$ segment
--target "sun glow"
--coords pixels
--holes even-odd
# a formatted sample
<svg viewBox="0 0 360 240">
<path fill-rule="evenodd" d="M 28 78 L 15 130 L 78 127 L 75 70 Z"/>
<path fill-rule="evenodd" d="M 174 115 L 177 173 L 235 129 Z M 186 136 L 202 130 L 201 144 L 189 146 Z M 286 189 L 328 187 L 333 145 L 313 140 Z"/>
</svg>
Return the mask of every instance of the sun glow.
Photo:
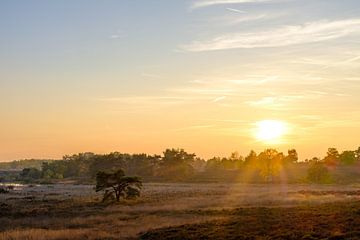
<svg viewBox="0 0 360 240">
<path fill-rule="evenodd" d="M 261 120 L 263 121 L 256 122 L 255 136 L 257 140 L 265 142 L 278 142 L 281 138 L 286 132 L 287 130 L 286 123 L 276 120 Z"/>
</svg>

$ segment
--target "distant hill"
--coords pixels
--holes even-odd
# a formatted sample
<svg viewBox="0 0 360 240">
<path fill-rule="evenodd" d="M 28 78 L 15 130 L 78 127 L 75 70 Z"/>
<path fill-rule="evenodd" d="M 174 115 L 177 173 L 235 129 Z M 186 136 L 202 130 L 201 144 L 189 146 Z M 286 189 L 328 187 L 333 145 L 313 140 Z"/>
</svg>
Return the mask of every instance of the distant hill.
<svg viewBox="0 0 360 240">
<path fill-rule="evenodd" d="M 9 162 L 0 162 L 0 170 L 21 170 L 25 168 L 34 168 L 41 169 L 42 164 L 45 162 L 51 162 L 55 160 L 47 159 L 26 159 L 24 160 L 17 160 Z"/>
</svg>

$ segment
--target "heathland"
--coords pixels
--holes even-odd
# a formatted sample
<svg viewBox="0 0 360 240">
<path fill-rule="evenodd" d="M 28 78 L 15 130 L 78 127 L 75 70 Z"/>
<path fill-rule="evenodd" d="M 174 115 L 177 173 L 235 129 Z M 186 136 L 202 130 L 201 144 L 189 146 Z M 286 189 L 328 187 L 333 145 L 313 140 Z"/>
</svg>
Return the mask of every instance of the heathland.
<svg viewBox="0 0 360 240">
<path fill-rule="evenodd" d="M 65 157 L 61 160 L 26 161 L 6 163 L 2 164 L 0 194 L 0 239 L 173 239 L 360 239 L 360 171 L 359 150 L 339 152 L 331 147 L 324 158 L 315 158 L 305 161 L 298 161 L 296 150 L 289 150 L 286 155 L 273 149 L 267 149 L 258 154 L 252 151 L 248 156 L 243 157 L 234 152 L 230 157 L 204 160 L 181 149 L 167 149 L 162 156 L 142 154 L 123 154 L 119 153 L 103 154 L 83 153 Z M 128 199 L 124 195 L 120 195 L 120 201 L 102 201 L 104 191 L 95 192 L 95 185 L 99 189 L 99 176 L 117 176 L 121 185 L 123 180 L 141 179 L 143 185 L 139 197 Z"/>
</svg>

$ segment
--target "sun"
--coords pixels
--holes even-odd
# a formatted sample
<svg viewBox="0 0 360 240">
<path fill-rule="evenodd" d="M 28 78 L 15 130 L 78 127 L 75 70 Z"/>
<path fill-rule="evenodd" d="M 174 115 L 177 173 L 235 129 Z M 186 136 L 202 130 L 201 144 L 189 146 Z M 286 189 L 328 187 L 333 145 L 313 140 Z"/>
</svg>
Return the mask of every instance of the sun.
<svg viewBox="0 0 360 240">
<path fill-rule="evenodd" d="M 283 122 L 278 120 L 263 120 L 255 123 L 256 127 L 255 132 L 255 136 L 257 140 L 265 142 L 278 142 L 285 133 L 286 133 L 287 129 L 286 123 Z"/>
</svg>

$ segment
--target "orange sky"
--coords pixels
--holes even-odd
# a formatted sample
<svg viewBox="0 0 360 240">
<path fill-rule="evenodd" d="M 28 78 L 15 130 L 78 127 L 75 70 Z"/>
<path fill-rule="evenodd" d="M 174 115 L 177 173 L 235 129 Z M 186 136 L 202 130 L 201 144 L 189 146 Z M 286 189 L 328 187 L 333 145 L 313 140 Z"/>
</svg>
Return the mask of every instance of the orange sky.
<svg viewBox="0 0 360 240">
<path fill-rule="evenodd" d="M 336 147 L 340 150 L 355 149 L 359 146 L 360 126 L 360 2 L 355 0 L 341 1 L 332 0 L 306 1 L 250 1 L 203 0 L 171 1 L 161 0 L 155 5 L 147 1 L 124 0 L 87 4 L 83 1 L 40 3 L 32 0 L 22 4 L 11 1 L 0 4 L 0 120 L 0 161 L 29 158 L 60 158 L 64 155 L 89 151 L 99 153 L 115 151 L 134 153 L 160 153 L 166 148 L 178 147 L 197 154 L 201 157 L 227 156 L 235 150 L 245 155 L 252 149 L 260 151 L 270 146 L 285 151 L 290 148 L 296 148 L 301 159 L 316 156 L 324 156 L 328 147 Z M 288 128 L 277 141 L 260 142 L 255 133 L 256 123 L 264 120 L 276 120 L 284 123 Z"/>
</svg>

